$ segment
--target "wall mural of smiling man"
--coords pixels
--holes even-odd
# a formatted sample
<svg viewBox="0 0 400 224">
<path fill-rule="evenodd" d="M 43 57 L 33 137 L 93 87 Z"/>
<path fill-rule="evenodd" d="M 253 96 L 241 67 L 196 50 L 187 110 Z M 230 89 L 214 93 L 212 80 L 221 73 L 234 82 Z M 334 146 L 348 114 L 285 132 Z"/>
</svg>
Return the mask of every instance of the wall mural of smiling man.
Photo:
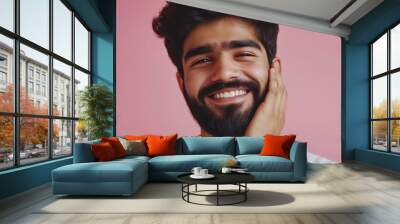
<svg viewBox="0 0 400 224">
<path fill-rule="evenodd" d="M 163 39 L 170 58 L 177 69 L 176 77 L 187 104 L 193 116 L 201 128 L 201 136 L 261 136 L 267 134 L 274 134 L 279 135 L 284 127 L 287 98 L 287 92 L 283 81 L 281 63 L 280 59 L 276 58 L 277 44 L 277 37 L 279 28 L 277 24 L 253 20 L 220 13 L 172 3 L 167 3 L 158 16 L 154 19 L 152 24 L 154 32 Z"/>
<path fill-rule="evenodd" d="M 283 135 L 295 133 L 298 141 L 307 141 L 309 152 L 319 155 L 332 161 L 341 161 L 341 95 L 341 41 L 339 37 L 296 28 L 283 24 L 276 24 L 250 19 L 244 14 L 239 13 L 232 15 L 161 0 L 142 1 L 118 0 L 116 22 L 116 134 L 120 136 L 129 135 L 169 135 L 177 133 L 179 137 L 186 136 L 262 136 L 266 134 Z"/>
</svg>

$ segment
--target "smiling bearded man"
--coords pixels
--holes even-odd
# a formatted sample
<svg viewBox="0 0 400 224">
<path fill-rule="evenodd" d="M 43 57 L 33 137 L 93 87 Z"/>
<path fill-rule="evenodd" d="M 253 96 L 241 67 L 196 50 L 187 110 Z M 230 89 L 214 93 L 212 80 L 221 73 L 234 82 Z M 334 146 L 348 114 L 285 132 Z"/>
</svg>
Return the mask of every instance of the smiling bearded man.
<svg viewBox="0 0 400 224">
<path fill-rule="evenodd" d="M 193 116 L 201 127 L 201 136 L 258 136 L 268 134 L 280 134 L 283 128 L 285 115 L 287 96 L 281 73 L 281 61 L 275 57 L 278 25 L 270 23 L 248 19 L 172 3 L 167 3 L 158 17 L 153 20 L 153 31 L 164 38 L 164 42 L 171 60 L 177 68 L 176 77 L 182 92 Z"/>
</svg>

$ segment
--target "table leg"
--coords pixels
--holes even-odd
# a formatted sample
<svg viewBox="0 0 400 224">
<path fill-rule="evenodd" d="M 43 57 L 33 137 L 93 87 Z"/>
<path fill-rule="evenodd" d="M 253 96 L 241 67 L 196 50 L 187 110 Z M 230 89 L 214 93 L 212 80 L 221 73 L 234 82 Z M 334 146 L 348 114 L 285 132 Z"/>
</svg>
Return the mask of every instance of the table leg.
<svg viewBox="0 0 400 224">
<path fill-rule="evenodd" d="M 195 192 L 199 191 L 197 189 L 197 184 L 195 184 Z"/>
<path fill-rule="evenodd" d="M 248 193 L 247 185 L 247 181 L 245 184 L 245 201 L 247 201 L 247 191 Z"/>
<path fill-rule="evenodd" d="M 219 206 L 219 184 L 217 184 L 217 206 Z"/>
<path fill-rule="evenodd" d="M 182 199 L 184 199 L 184 185 L 182 182 L 181 189 Z"/>
<path fill-rule="evenodd" d="M 187 197 L 187 201 L 190 202 L 189 198 L 190 192 L 190 184 L 188 184 L 187 187 L 187 192 L 188 190 Z"/>
</svg>

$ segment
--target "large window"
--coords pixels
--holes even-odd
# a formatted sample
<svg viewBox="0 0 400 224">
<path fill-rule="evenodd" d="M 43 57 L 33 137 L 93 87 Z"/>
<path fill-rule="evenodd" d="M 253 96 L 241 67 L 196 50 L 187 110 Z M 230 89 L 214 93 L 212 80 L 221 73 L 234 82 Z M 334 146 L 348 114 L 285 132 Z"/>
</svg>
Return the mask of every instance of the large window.
<svg viewBox="0 0 400 224">
<path fill-rule="evenodd" d="M 90 84 L 90 33 L 87 27 L 64 0 L 0 0 L 1 11 L 0 16 L 0 170 L 8 169 L 20 166 L 72 155 L 74 142 L 87 140 L 87 132 L 85 123 L 79 120 L 80 110 L 79 105 L 80 91 Z"/>
<path fill-rule="evenodd" d="M 373 42 L 370 44 L 371 60 L 371 74 L 370 78 L 371 86 L 371 149 L 395 153 L 400 153 L 400 24 L 398 24 L 391 28 Z"/>
</svg>

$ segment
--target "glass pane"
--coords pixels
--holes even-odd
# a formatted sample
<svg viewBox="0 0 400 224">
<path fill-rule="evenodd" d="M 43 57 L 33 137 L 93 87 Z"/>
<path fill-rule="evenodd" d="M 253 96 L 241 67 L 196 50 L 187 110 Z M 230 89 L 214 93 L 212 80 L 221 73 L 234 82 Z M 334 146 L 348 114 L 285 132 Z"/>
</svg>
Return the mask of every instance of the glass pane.
<svg viewBox="0 0 400 224">
<path fill-rule="evenodd" d="M 391 151 L 393 152 L 400 153 L 400 120 L 394 120 L 392 121 L 391 122 L 391 142 L 392 140 L 391 147 Z"/>
<path fill-rule="evenodd" d="M 54 16 L 53 25 L 53 51 L 69 60 L 72 60 L 71 56 L 72 46 L 71 42 L 72 34 L 72 24 L 71 20 L 72 16 L 72 12 L 59 0 L 53 0 L 53 18 Z"/>
<path fill-rule="evenodd" d="M 387 118 L 387 77 L 385 76 L 373 80 L 373 108 L 373 118 Z"/>
<path fill-rule="evenodd" d="M 72 154 L 72 121 L 70 120 L 53 120 L 53 157 L 58 157 Z"/>
<path fill-rule="evenodd" d="M 372 133 L 373 143 L 373 149 L 381 150 L 383 151 L 387 151 L 387 121 L 373 121 L 372 124 L 372 129 L 373 135 Z"/>
<path fill-rule="evenodd" d="M 59 61 L 54 59 L 53 62 L 53 115 L 67 117 L 72 117 L 72 83 L 71 66 L 65 64 Z"/>
<path fill-rule="evenodd" d="M 28 0 L 20 0 L 20 31 L 21 35 L 27 39 L 32 41 L 41 46 L 48 49 L 49 41 L 49 0 L 34 0 L 36 1 Z"/>
<path fill-rule="evenodd" d="M 21 113 L 30 114 L 34 114 L 47 115 L 48 113 L 49 98 L 48 89 L 48 64 L 49 58 L 48 56 L 22 44 L 21 45 L 20 74 L 20 80 L 21 84 L 20 91 L 20 107 Z"/>
<path fill-rule="evenodd" d="M 400 67 L 400 24 L 391 30 L 391 69 L 394 69 Z"/>
<path fill-rule="evenodd" d="M 89 33 L 86 29 L 76 17 L 75 20 L 75 63 L 86 69 L 89 69 Z"/>
<path fill-rule="evenodd" d="M 387 34 L 385 34 L 374 43 L 373 44 L 372 48 L 373 48 L 372 56 L 373 62 L 372 66 L 373 68 L 373 75 L 376 75 L 387 71 Z"/>
<path fill-rule="evenodd" d="M 0 166 L 0 170 L 3 169 L 7 168 L 12 167 L 14 163 L 13 148 L 13 118 L 9 116 L 0 116 Z"/>
<path fill-rule="evenodd" d="M 0 35 L 0 111 L 5 112 L 14 112 L 14 89 L 13 56 L 13 40 L 2 35 Z"/>
<path fill-rule="evenodd" d="M 0 7 L 1 11 L 0 16 L 0 26 L 7 29 L 11 31 L 14 31 L 13 25 L 14 9 L 14 5 L 13 7 L 14 1 L 12 0 L 1 0 L 0 3 Z"/>
<path fill-rule="evenodd" d="M 43 160 L 49 159 L 48 146 L 48 119 L 40 118 L 21 117 L 20 120 L 20 164 L 25 164 L 37 162 Z"/>
<path fill-rule="evenodd" d="M 400 118 L 400 72 L 398 72 L 396 73 L 391 75 L 391 116 L 394 117 Z"/>
<path fill-rule="evenodd" d="M 75 122 L 75 143 L 81 142 L 88 141 L 88 129 L 85 121 L 81 120 L 79 120 Z"/>
<path fill-rule="evenodd" d="M 80 71 L 80 70 L 75 69 L 75 117 L 80 117 L 81 112 L 80 101 L 80 97 L 81 93 L 89 84 L 89 75 Z"/>
</svg>

